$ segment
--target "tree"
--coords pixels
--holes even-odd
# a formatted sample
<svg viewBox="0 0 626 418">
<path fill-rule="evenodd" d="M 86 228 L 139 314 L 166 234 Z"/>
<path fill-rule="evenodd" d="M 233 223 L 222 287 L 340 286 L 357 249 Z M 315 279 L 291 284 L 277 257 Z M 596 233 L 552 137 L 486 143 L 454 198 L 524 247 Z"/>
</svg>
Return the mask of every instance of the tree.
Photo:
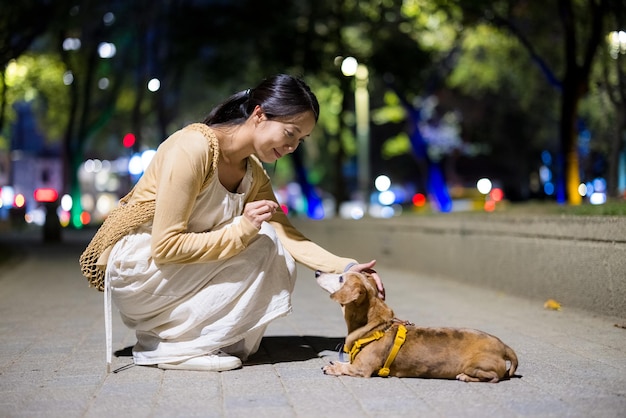
<svg viewBox="0 0 626 418">
<path fill-rule="evenodd" d="M 626 5 L 622 2 L 616 1 L 610 4 L 610 11 L 608 23 L 608 48 L 603 49 L 599 65 L 600 74 L 598 85 L 614 107 L 614 112 L 607 112 L 602 115 L 602 119 L 607 119 L 604 115 L 612 113 L 613 117 L 608 119 L 613 121 L 608 149 L 608 164 L 607 183 L 608 195 L 612 197 L 618 197 L 618 185 L 620 158 L 624 152 L 626 131 L 626 39 L 625 41 Z"/>
<path fill-rule="evenodd" d="M 527 50 L 531 58 L 542 70 L 547 80 L 552 84 L 556 84 L 561 93 L 560 119 L 559 184 L 557 191 L 557 199 L 574 205 L 581 204 L 581 197 L 577 190 L 580 185 L 577 124 L 580 102 L 589 90 L 590 76 L 593 62 L 602 38 L 605 18 L 608 10 L 608 0 L 559 0 L 555 9 L 546 8 L 543 4 L 534 3 L 527 0 L 467 2 L 462 1 L 465 10 L 484 16 L 495 25 L 507 29 L 518 38 Z M 552 22 L 558 21 L 562 28 L 560 33 L 550 33 L 561 39 L 562 45 L 561 54 L 554 54 L 554 49 L 544 49 L 543 54 L 539 49 L 540 43 L 537 37 L 544 34 L 544 27 L 550 32 L 554 26 L 549 24 L 542 27 L 537 24 L 543 17 L 548 16 Z M 556 76 L 559 67 L 562 74 L 560 78 Z"/>
<path fill-rule="evenodd" d="M 577 15 L 571 0 L 559 0 L 559 10 L 565 36 L 564 44 L 566 61 L 565 71 L 562 82 L 561 129 L 561 154 L 565 158 L 564 173 L 567 200 L 571 204 L 581 204 L 581 197 L 578 191 L 580 182 L 577 143 L 578 132 L 576 128 L 579 104 L 582 98 L 589 90 L 589 81 L 593 61 L 602 38 L 603 22 L 607 8 L 607 0 L 589 0 L 587 13 L 583 10 Z M 590 21 L 587 27 L 588 32 L 586 42 L 579 42 L 579 34 L 576 27 L 584 24 Z"/>
<path fill-rule="evenodd" d="M 56 4 L 64 1 L 55 2 L 40 0 L 26 0 L 17 2 L 4 2 L 0 16 L 0 66 L 1 70 L 0 75 L 0 133 L 4 131 L 7 110 L 8 106 L 7 89 L 5 74 L 7 66 L 10 61 L 18 58 L 28 50 L 36 39 L 46 33 L 58 16 Z"/>
<path fill-rule="evenodd" d="M 268 0 L 262 8 L 253 7 L 252 1 L 179 0 L 98 2 L 94 0 L 27 2 L 19 14 L 28 27 L 27 13 L 36 5 L 47 5 L 52 16 L 59 17 L 42 29 L 38 19 L 19 36 L 37 40 L 38 51 L 60 55 L 73 82 L 63 86 L 71 103 L 64 139 L 68 166 L 68 182 L 76 201 L 79 191 L 74 176 L 85 152 L 115 154 L 123 134 L 131 130 L 138 139 L 135 149 L 156 145 L 172 131 L 191 120 L 201 120 L 213 105 L 232 92 L 250 87 L 265 75 L 282 71 L 304 76 L 321 98 L 323 110 L 314 140 L 306 146 L 307 157 L 292 162 L 306 166 L 310 181 L 332 191 L 339 203 L 350 197 L 343 169 L 355 152 L 352 107 L 352 80 L 342 76 L 337 65 L 338 57 L 353 56 L 369 67 L 372 108 L 377 110 L 389 107 L 384 99 L 388 89 L 382 78 L 392 73 L 397 88 L 410 99 L 436 94 L 444 106 L 465 109 L 464 123 L 493 144 L 494 151 L 522 160 L 537 146 L 529 141 L 547 141 L 559 125 L 550 118 L 553 92 L 548 101 L 539 96 L 549 89 L 535 81 L 527 63 L 534 62 L 548 80 L 556 83 L 561 92 L 561 150 L 576 149 L 571 116 L 589 84 L 588 66 L 598 45 L 598 22 L 603 20 L 606 0 L 559 0 L 560 9 L 527 0 L 425 0 L 336 2 L 329 0 Z M 372 156 L 381 167 L 387 163 L 377 156 L 384 142 L 403 129 L 401 122 L 376 117 L 372 127 Z M 113 58 L 101 58 L 97 52 L 102 41 L 114 44 L 117 52 Z M 463 63 L 471 41 L 481 45 L 472 51 L 478 73 Z M 153 78 L 160 80 L 161 90 L 148 92 L 145 84 Z M 67 39 L 80 39 L 80 49 L 61 49 Z M 512 131 L 508 143 L 499 138 L 504 130 Z M 490 111 L 493 117 L 483 118 L 474 110 Z M 514 168 L 523 174 L 525 164 L 521 161 Z M 396 168 L 409 171 L 415 168 L 408 165 Z M 555 50 L 555 42 L 565 47 Z M 105 89 L 99 82 L 109 82 Z M 35 32 L 46 36 L 28 35 Z"/>
<path fill-rule="evenodd" d="M 81 200 L 81 191 L 78 179 L 78 170 L 83 161 L 86 146 L 94 137 L 110 120 L 116 109 L 116 103 L 124 82 L 124 67 L 126 63 L 125 56 L 130 53 L 130 43 L 122 37 L 122 43 L 105 42 L 109 36 L 114 36 L 108 28 L 114 24 L 116 16 L 108 6 L 100 2 L 86 0 L 66 10 L 67 18 L 63 21 L 51 42 L 57 45 L 59 54 L 67 67 L 68 86 L 70 101 L 69 117 L 64 136 L 65 183 L 73 201 L 70 224 L 78 229 L 83 226 Z"/>
</svg>

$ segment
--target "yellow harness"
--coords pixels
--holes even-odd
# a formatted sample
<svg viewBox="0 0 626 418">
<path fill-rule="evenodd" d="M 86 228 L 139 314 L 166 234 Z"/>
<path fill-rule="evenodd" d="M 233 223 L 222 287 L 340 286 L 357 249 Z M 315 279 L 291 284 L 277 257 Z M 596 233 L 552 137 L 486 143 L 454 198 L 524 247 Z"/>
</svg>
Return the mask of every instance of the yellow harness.
<svg viewBox="0 0 626 418">
<path fill-rule="evenodd" d="M 389 368 L 395 359 L 399 351 L 406 339 L 407 330 L 405 326 L 401 324 L 398 327 L 394 341 L 394 345 L 383 366 L 378 372 L 378 376 L 387 377 L 390 372 Z M 377 331 L 369 336 L 358 340 L 354 343 L 351 349 L 344 347 L 344 351 L 350 354 L 350 362 L 352 363 L 363 346 L 364 346 L 383 337 L 385 333 L 382 331 Z"/>
</svg>

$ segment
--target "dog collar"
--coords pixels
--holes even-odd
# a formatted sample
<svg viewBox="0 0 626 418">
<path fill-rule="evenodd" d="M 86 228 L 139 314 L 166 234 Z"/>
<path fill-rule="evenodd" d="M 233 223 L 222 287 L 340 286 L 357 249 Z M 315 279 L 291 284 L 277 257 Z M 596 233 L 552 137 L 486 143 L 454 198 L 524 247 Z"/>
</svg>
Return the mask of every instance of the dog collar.
<svg viewBox="0 0 626 418">
<path fill-rule="evenodd" d="M 393 347 L 382 368 L 378 371 L 378 375 L 382 377 L 387 377 L 390 372 L 389 368 L 395 359 L 399 351 L 406 339 L 407 330 L 404 325 L 400 324 L 398 327 L 395 338 Z M 350 355 L 350 362 L 352 363 L 363 346 L 364 346 L 383 337 L 385 333 L 382 331 L 377 331 L 369 336 L 358 340 L 352 345 L 352 348 L 344 347 L 344 351 Z"/>
</svg>

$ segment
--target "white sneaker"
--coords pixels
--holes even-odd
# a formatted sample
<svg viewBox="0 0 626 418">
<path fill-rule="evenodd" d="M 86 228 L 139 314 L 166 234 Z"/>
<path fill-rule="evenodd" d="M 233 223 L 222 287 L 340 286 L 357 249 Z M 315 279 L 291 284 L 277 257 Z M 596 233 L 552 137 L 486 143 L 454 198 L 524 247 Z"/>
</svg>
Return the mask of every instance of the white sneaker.
<svg viewBox="0 0 626 418">
<path fill-rule="evenodd" d="M 242 367 L 242 361 L 237 357 L 233 356 L 218 350 L 217 352 L 188 359 L 181 362 L 173 363 L 159 363 L 157 368 L 169 370 L 181 370 L 204 371 L 224 371 L 236 369 Z"/>
</svg>

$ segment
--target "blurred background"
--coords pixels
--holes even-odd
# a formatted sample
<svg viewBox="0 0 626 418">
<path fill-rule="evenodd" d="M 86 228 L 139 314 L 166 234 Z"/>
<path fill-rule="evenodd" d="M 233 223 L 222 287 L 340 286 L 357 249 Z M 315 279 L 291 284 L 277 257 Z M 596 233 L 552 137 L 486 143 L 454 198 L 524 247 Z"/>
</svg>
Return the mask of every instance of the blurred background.
<svg viewBox="0 0 626 418">
<path fill-rule="evenodd" d="M 281 203 L 290 216 L 359 218 L 369 216 L 385 218 L 435 212 L 494 211 L 536 203 L 567 207 L 610 207 L 612 213 L 626 213 L 626 0 L 267 0 L 261 3 L 248 0 L 25 0 L 0 2 L 0 225 L 12 228 L 43 227 L 46 239 L 58 239 L 61 229 L 97 226 L 140 177 L 157 147 L 171 133 L 190 123 L 202 121 L 209 111 L 232 93 L 255 86 L 265 76 L 282 72 L 300 76 L 313 88 L 322 106 L 319 122 L 311 138 L 292 155 L 267 168 Z"/>
</svg>

